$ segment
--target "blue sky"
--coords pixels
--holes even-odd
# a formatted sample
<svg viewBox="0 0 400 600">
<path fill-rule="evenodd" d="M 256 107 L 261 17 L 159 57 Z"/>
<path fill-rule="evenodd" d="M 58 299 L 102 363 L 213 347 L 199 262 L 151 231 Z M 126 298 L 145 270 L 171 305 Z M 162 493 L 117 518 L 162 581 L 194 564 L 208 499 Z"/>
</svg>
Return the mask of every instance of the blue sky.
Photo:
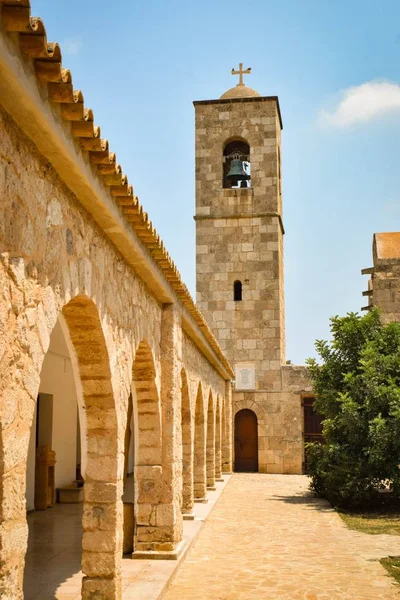
<svg viewBox="0 0 400 600">
<path fill-rule="evenodd" d="M 372 233 L 400 229 L 400 3 L 396 0 L 317 0 L 247 0 L 162 1 L 82 0 L 32 0 L 32 15 L 44 18 L 49 40 L 61 43 L 64 65 L 72 71 L 74 87 L 83 90 L 86 106 L 93 108 L 96 121 L 110 145 L 191 290 L 195 294 L 194 213 L 194 117 L 193 100 L 217 98 L 236 83 L 229 71 L 240 62 L 253 70 L 245 82 L 263 95 L 279 95 L 284 125 L 282 163 L 284 204 L 287 358 L 298 364 L 314 353 L 314 339 L 329 337 L 329 316 L 359 310 L 366 300 L 360 295 L 368 280 L 360 275 L 360 269 L 371 265 Z"/>
</svg>

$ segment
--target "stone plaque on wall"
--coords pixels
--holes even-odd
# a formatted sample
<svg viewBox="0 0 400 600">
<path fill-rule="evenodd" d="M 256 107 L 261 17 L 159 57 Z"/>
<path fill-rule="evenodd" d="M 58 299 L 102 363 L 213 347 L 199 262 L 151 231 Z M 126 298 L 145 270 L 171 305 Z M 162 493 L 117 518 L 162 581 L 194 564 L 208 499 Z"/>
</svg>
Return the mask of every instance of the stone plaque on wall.
<svg viewBox="0 0 400 600">
<path fill-rule="evenodd" d="M 255 390 L 255 369 L 254 365 L 248 364 L 250 365 L 235 365 L 235 390 Z"/>
</svg>

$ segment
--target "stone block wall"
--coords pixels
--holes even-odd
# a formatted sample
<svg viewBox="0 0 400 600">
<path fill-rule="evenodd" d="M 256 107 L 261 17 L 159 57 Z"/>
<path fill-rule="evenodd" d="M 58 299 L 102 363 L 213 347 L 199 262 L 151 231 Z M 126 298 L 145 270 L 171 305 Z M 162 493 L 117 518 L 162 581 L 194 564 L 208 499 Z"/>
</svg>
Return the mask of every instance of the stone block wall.
<svg viewBox="0 0 400 600">
<path fill-rule="evenodd" d="M 396 232 L 388 233 L 375 233 L 373 239 L 373 268 L 363 270 L 363 274 L 369 274 L 370 278 L 367 293 L 369 297 L 369 302 L 368 306 L 374 306 L 380 309 L 383 319 L 388 322 L 393 321 L 400 321 L 400 233 Z"/>
<path fill-rule="evenodd" d="M 197 302 L 223 349 L 233 364 L 250 362 L 256 370 L 255 390 L 279 389 L 280 367 L 285 358 L 284 319 L 282 202 L 280 176 L 280 135 L 281 125 L 278 105 L 276 98 L 253 98 L 248 101 L 224 101 L 196 102 L 196 246 Z M 222 184 L 224 144 L 234 139 L 243 139 L 250 145 L 251 187 L 223 189 Z M 234 302 L 233 287 L 236 280 L 242 281 L 242 302 Z"/>
<path fill-rule="evenodd" d="M 223 349 L 236 369 L 254 369 L 255 377 L 250 389 L 241 389 L 238 379 L 233 394 L 233 427 L 235 414 L 243 408 L 249 408 L 257 414 L 258 424 L 259 471 L 273 473 L 301 473 L 303 464 L 303 424 L 302 395 L 311 392 L 305 368 L 285 366 L 284 267 L 281 168 L 281 119 L 277 97 L 257 97 L 195 102 L 196 120 L 196 244 L 197 302 Z M 223 154 L 225 143 L 240 139 L 250 146 L 251 188 L 223 188 Z M 234 301 L 234 281 L 242 282 L 242 300 Z"/>
<path fill-rule="evenodd" d="M 136 526 L 134 543 L 137 549 L 155 553 L 175 551 L 182 539 L 182 476 L 184 456 L 182 451 L 182 369 L 189 371 L 192 386 L 202 386 L 216 401 L 231 402 L 226 379 L 217 367 L 209 362 L 198 345 L 191 341 L 191 352 L 184 351 L 182 320 L 184 309 L 178 301 L 163 305 L 130 265 L 32 142 L 0 105 L 0 214 L 0 554 L 0 596 L 6 600 L 22 600 L 24 558 L 27 546 L 25 500 L 26 464 L 30 434 L 44 358 L 49 347 L 50 334 L 58 319 L 64 324 L 74 368 L 75 383 L 83 416 L 81 426 L 87 449 L 84 490 L 82 560 L 83 579 L 82 598 L 121 599 L 121 570 L 123 527 L 123 508 L 121 499 L 124 485 L 125 443 L 129 397 L 132 392 L 137 449 L 134 470 L 136 496 L 134 502 Z M 191 428 L 195 416 L 190 411 L 183 413 Z M 207 397 L 202 408 L 202 421 L 207 424 L 207 401 Z M 200 458 L 206 468 L 206 456 Z M 223 442 L 230 447 L 230 437 Z M 189 460 L 193 461 L 194 446 Z"/>
<path fill-rule="evenodd" d="M 238 391 L 233 393 L 233 410 L 234 416 L 239 411 L 246 408 L 250 409 L 257 415 L 258 427 L 258 455 L 259 471 L 265 473 L 302 473 L 304 460 L 304 420 L 302 404 L 302 397 L 311 395 L 312 391 L 306 368 L 307 367 L 287 365 L 281 368 L 281 389 L 273 392 L 262 391 L 244 392 Z"/>
</svg>

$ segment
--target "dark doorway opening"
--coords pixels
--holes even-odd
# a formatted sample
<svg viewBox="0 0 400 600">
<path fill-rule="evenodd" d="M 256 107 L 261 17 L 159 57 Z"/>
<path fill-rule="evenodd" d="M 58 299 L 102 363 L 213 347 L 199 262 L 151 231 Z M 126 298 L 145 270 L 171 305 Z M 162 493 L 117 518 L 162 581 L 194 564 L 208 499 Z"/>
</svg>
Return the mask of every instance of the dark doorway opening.
<svg viewBox="0 0 400 600">
<path fill-rule="evenodd" d="M 251 409 L 241 409 L 235 416 L 235 472 L 258 472 L 258 427 L 256 414 Z"/>
</svg>

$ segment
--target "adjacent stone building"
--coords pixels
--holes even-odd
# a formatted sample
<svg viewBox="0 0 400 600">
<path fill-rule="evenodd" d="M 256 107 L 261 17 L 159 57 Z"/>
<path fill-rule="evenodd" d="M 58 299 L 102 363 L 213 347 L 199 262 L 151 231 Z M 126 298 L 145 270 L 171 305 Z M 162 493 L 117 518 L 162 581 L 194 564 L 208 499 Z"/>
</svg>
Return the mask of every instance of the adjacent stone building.
<svg viewBox="0 0 400 600">
<path fill-rule="evenodd" d="M 235 422 L 235 466 L 237 470 L 257 470 L 270 473 L 301 473 L 303 468 L 303 422 L 302 399 L 311 393 L 304 367 L 286 366 L 285 347 L 284 275 L 283 239 L 284 231 L 281 176 L 281 137 L 282 121 L 278 98 L 274 96 L 262 96 L 242 83 L 243 70 L 239 66 L 240 83 L 222 95 L 218 100 L 195 101 L 196 187 L 196 243 L 197 303 L 219 342 L 235 369 L 235 388 L 233 399 Z"/>
<path fill-rule="evenodd" d="M 373 307 L 379 307 L 383 318 L 386 322 L 393 321 L 400 321 L 400 232 L 374 233 L 372 246 L 373 266 L 362 270 L 362 274 L 371 276 L 368 282 L 368 289 L 362 293 L 368 298 L 368 303 L 362 310 L 368 310 Z"/>
</svg>

